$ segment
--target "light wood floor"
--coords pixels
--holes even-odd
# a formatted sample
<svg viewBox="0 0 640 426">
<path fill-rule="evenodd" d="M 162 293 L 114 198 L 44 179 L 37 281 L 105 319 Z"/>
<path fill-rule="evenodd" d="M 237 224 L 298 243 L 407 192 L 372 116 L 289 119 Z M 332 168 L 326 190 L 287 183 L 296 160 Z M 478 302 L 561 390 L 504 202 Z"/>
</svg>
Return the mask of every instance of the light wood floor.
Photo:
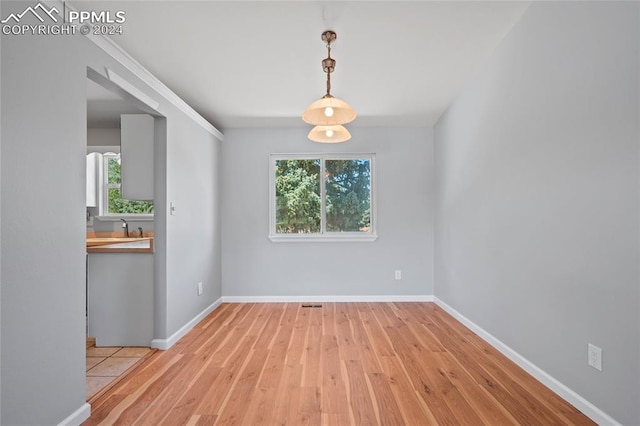
<svg viewBox="0 0 640 426">
<path fill-rule="evenodd" d="M 589 419 L 538 382 L 433 303 L 323 303 L 321 308 L 302 308 L 299 303 L 277 304 L 223 304 L 169 350 L 158 352 L 133 373 L 96 401 L 86 425 L 129 424 L 154 425 L 349 425 L 370 424 L 393 425 L 478 425 L 521 424 L 525 425 L 594 424 Z"/>
</svg>

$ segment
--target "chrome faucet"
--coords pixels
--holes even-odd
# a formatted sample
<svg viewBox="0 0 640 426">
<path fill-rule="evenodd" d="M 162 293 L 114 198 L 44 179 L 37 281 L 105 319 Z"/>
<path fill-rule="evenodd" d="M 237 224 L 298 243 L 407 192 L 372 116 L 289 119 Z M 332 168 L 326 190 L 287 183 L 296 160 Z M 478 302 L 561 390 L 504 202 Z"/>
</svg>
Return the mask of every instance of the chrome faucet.
<svg viewBox="0 0 640 426">
<path fill-rule="evenodd" d="M 121 219 L 122 223 L 123 221 L 122 227 L 124 230 L 125 237 L 129 238 L 129 233 L 128 224 L 126 220 L 125 219 Z"/>
</svg>

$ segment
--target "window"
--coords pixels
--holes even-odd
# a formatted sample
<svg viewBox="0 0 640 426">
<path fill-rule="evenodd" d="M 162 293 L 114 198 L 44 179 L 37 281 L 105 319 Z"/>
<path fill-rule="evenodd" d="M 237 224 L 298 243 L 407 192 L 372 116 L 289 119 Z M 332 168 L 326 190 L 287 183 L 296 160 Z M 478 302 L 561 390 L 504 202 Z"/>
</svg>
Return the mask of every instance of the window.
<svg viewBox="0 0 640 426">
<path fill-rule="evenodd" d="M 154 210 L 154 206 L 153 202 L 143 201 L 126 200 L 121 197 L 121 181 L 120 154 L 108 153 L 103 155 L 104 163 L 104 177 L 105 183 L 104 198 L 102 206 L 102 215 L 107 216 L 138 215 L 152 215 Z"/>
<path fill-rule="evenodd" d="M 271 241 L 308 241 L 312 240 L 331 241 L 372 241 L 376 239 L 373 194 L 374 155 L 370 154 L 328 155 L 314 155 L 271 155 L 270 190 L 270 216 L 271 222 L 270 237 Z"/>
</svg>

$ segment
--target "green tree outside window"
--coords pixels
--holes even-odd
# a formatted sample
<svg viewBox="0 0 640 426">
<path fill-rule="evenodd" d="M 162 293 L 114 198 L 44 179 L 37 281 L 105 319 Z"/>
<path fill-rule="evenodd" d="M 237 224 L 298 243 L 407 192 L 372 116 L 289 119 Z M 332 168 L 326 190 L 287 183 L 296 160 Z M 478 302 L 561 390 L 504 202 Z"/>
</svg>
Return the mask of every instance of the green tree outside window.
<svg viewBox="0 0 640 426">
<path fill-rule="evenodd" d="M 371 233 L 371 158 L 345 159 L 275 159 L 275 229 L 277 234 L 308 234 L 348 232 L 353 233 Z M 322 225 L 323 207 L 325 224 Z M 324 179 L 319 179 L 322 174 Z"/>
<path fill-rule="evenodd" d="M 118 157 L 112 155 L 107 158 L 107 210 L 108 214 L 120 215 L 127 214 L 153 214 L 154 210 L 154 206 L 153 202 L 132 200 L 126 200 L 121 197 L 121 167 Z"/>
</svg>

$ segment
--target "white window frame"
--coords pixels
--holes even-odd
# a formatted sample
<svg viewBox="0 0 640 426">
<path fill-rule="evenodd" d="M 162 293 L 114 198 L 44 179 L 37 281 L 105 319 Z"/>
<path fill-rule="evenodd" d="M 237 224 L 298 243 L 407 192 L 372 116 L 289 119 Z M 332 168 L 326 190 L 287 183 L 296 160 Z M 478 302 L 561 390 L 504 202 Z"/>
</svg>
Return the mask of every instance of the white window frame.
<svg viewBox="0 0 640 426">
<path fill-rule="evenodd" d="M 103 153 L 103 168 L 102 166 L 103 173 L 101 185 L 102 187 L 102 196 L 99 208 L 99 213 L 98 220 L 105 221 L 117 221 L 121 219 L 141 221 L 150 221 L 154 220 L 154 214 L 122 213 L 109 213 L 109 204 L 108 195 L 109 189 L 114 188 L 121 189 L 121 184 L 108 184 L 108 162 L 110 158 L 119 158 L 121 154 L 112 152 Z"/>
<path fill-rule="evenodd" d="M 377 238 L 376 182 L 375 159 L 375 153 L 331 153 L 327 154 L 315 153 L 305 154 L 269 154 L 269 219 L 270 223 L 269 238 L 272 242 L 374 242 Z M 320 180 L 321 216 L 321 233 L 293 234 L 276 233 L 276 209 L 275 165 L 277 160 L 315 160 L 320 159 Z M 326 183 L 324 178 L 325 172 L 325 160 L 355 160 L 357 159 L 368 159 L 370 163 L 370 218 L 371 232 L 326 232 Z"/>
</svg>

